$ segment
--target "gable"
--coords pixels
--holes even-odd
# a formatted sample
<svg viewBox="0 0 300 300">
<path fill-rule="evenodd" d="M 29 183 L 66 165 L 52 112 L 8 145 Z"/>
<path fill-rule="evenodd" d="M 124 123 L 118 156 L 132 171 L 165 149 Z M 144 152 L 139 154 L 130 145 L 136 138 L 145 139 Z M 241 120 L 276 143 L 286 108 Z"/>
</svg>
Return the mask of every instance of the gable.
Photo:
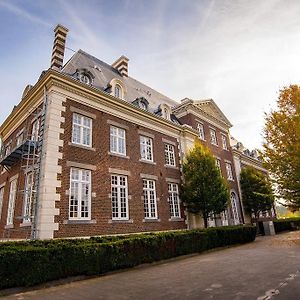
<svg viewBox="0 0 300 300">
<path fill-rule="evenodd" d="M 212 99 L 208 99 L 210 100 L 202 100 L 194 101 L 193 105 L 194 105 L 199 109 L 203 111 L 207 114 L 211 116 L 216 119 L 220 120 L 221 121 L 230 127 L 233 126 L 224 114 L 219 108 L 216 104 Z"/>
</svg>

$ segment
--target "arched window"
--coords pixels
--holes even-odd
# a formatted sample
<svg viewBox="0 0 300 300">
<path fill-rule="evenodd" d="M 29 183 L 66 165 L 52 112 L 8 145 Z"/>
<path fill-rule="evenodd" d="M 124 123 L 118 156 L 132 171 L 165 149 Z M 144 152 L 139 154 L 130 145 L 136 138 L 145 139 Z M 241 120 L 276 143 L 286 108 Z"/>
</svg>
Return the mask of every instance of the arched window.
<svg viewBox="0 0 300 300">
<path fill-rule="evenodd" d="M 120 85 L 116 84 L 114 88 L 114 96 L 120 98 L 122 98 L 122 91 Z"/>
<path fill-rule="evenodd" d="M 233 192 L 231 192 L 231 196 L 230 197 L 231 201 L 232 215 L 233 213 L 234 224 L 238 224 L 240 223 L 239 219 L 238 208 L 237 201 L 237 197 L 235 193 Z"/>
<path fill-rule="evenodd" d="M 170 120 L 170 113 L 168 109 L 168 108 L 165 107 L 164 110 L 164 114 L 166 119 L 169 120 Z"/>
</svg>

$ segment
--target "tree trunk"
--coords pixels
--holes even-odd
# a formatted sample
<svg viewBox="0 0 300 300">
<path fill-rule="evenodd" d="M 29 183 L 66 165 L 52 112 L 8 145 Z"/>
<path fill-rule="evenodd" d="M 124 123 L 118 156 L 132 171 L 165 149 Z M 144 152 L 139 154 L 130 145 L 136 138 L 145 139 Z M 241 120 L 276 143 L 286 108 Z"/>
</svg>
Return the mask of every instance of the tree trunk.
<svg viewBox="0 0 300 300">
<path fill-rule="evenodd" d="M 204 227 L 207 228 L 208 227 L 208 223 L 207 216 L 203 216 L 204 222 Z"/>
</svg>

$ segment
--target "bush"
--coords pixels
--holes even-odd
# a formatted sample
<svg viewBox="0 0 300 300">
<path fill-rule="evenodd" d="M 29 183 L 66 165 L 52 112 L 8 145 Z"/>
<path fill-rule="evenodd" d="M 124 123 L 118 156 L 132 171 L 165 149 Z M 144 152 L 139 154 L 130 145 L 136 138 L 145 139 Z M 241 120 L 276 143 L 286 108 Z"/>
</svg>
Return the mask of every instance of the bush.
<svg viewBox="0 0 300 300">
<path fill-rule="evenodd" d="M 274 220 L 274 228 L 276 233 L 278 233 L 284 231 L 288 231 L 295 230 L 300 228 L 300 217 L 296 217 L 294 218 L 280 219 Z"/>
<path fill-rule="evenodd" d="M 144 263 L 148 263 L 181 255 L 200 252 L 217 247 L 249 242 L 255 240 L 256 230 L 254 226 L 236 226 L 232 227 L 211 228 L 204 230 L 192 230 L 174 231 L 159 233 L 141 234 L 107 237 L 95 237 L 88 239 L 65 239 L 41 241 L 9 242 L 0 244 L 0 289 L 20 286 L 29 286 L 52 280 L 79 275 L 95 275 L 118 269 L 132 267 Z"/>
</svg>

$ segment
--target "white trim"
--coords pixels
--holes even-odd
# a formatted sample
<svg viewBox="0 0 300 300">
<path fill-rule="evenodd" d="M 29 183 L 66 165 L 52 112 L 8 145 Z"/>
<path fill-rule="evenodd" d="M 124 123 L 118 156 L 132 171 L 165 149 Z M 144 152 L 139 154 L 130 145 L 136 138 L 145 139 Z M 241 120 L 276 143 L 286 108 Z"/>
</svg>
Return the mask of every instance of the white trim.
<svg viewBox="0 0 300 300">
<path fill-rule="evenodd" d="M 71 161 L 66 161 L 66 166 L 71 167 L 79 168 L 84 169 L 92 170 L 94 171 L 98 168 L 95 165 L 87 164 Z"/>
<path fill-rule="evenodd" d="M 154 180 L 158 180 L 158 176 L 153 175 L 149 174 L 140 173 L 140 177 L 142 178 Z"/>
<path fill-rule="evenodd" d="M 119 169 L 113 168 L 109 168 L 109 173 L 113 174 L 120 175 L 130 176 L 131 174 L 131 172 L 126 170 Z"/>
<path fill-rule="evenodd" d="M 92 119 L 96 119 L 96 114 L 92 113 L 86 111 L 73 106 L 70 106 L 70 111 L 74 113 L 75 113 L 88 117 Z"/>
<path fill-rule="evenodd" d="M 111 125 L 127 130 L 129 130 L 129 126 L 123 124 L 110 119 L 108 119 L 107 122 L 107 124 Z"/>
</svg>

